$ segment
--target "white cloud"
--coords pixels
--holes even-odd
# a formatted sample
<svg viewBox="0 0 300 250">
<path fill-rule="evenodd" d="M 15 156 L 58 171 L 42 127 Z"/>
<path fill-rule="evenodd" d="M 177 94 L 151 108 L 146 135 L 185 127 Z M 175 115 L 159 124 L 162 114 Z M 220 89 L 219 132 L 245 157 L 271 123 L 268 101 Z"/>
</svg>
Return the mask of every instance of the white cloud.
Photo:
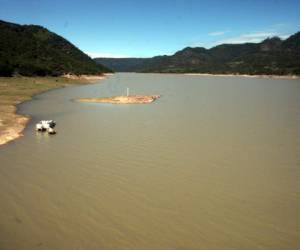
<svg viewBox="0 0 300 250">
<path fill-rule="evenodd" d="M 86 51 L 84 52 L 92 58 L 102 57 L 107 58 L 126 58 L 130 57 L 129 55 L 119 54 L 110 53 L 102 52 L 94 52 Z"/>
<path fill-rule="evenodd" d="M 252 33 L 248 33 L 242 34 L 238 36 L 225 39 L 219 40 L 215 42 L 215 45 L 222 44 L 231 44 L 250 43 L 257 43 L 262 41 L 267 38 L 277 36 L 283 39 L 285 39 L 290 36 L 288 34 L 284 34 L 277 32 L 254 32 Z"/>
<path fill-rule="evenodd" d="M 219 36 L 223 35 L 229 31 L 214 31 L 216 32 L 212 32 L 207 35 L 211 36 Z"/>
<path fill-rule="evenodd" d="M 254 32 L 256 33 L 251 33 L 243 34 L 242 36 L 246 38 L 252 39 L 257 38 L 261 38 L 272 37 L 278 35 L 276 32 Z"/>
</svg>

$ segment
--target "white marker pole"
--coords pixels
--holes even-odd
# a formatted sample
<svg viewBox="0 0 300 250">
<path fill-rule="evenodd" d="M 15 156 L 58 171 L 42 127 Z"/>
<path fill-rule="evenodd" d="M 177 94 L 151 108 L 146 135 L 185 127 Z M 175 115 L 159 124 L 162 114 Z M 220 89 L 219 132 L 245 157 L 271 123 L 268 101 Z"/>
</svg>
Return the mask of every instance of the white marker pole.
<svg viewBox="0 0 300 250">
<path fill-rule="evenodd" d="M 129 88 L 127 88 L 127 96 L 129 96 Z"/>
</svg>

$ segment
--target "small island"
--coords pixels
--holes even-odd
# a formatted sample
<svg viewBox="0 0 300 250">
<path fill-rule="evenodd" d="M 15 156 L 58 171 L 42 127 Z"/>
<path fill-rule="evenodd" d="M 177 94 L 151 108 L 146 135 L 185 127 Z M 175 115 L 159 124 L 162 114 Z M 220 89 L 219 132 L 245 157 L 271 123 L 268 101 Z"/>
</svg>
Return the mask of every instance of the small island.
<svg viewBox="0 0 300 250">
<path fill-rule="evenodd" d="M 111 97 L 93 98 L 82 98 L 76 100 L 80 102 L 97 103 L 101 103 L 120 104 L 144 104 L 151 103 L 160 97 L 159 95 L 129 95 L 127 96 L 115 96 Z"/>
</svg>

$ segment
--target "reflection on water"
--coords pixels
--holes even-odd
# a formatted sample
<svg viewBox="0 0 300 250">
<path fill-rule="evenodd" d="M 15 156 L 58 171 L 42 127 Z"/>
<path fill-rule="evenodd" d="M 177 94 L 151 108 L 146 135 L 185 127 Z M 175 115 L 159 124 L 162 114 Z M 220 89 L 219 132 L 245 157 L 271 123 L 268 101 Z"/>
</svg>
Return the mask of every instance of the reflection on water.
<svg viewBox="0 0 300 250">
<path fill-rule="evenodd" d="M 300 171 L 300 81 L 216 77 L 208 77 L 144 74 L 116 74 L 103 82 L 88 86 L 70 87 L 45 93 L 22 105 L 19 111 L 34 116 L 23 138 L 0 149 L 0 249 L 273 249 L 296 249 L 300 244 Z M 125 94 L 128 86 L 132 94 L 161 94 L 162 98 L 149 105 L 84 104 L 69 101 L 74 98 L 104 96 Z M 57 121 L 57 135 L 53 136 L 34 132 L 34 123 L 42 119 L 53 119 Z"/>
</svg>

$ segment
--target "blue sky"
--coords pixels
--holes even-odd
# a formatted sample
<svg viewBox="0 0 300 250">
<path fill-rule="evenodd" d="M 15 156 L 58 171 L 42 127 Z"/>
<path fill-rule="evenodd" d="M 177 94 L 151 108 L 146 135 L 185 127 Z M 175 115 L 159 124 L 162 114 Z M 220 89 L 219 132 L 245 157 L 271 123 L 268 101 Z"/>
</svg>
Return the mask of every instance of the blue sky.
<svg viewBox="0 0 300 250">
<path fill-rule="evenodd" d="M 194 47 L 201 46 L 208 48 L 223 43 L 259 42 L 267 37 L 276 35 L 284 38 L 300 30 L 300 0 L 232 0 L 222 1 L 212 0 L 208 1 L 194 0 L 104 0 L 4 0 L 0 0 L 0 19 L 21 24 L 34 24 L 41 25 L 66 38 L 82 50 L 92 56 L 126 57 L 130 56 L 141 57 L 169 54 L 188 46 Z"/>
</svg>

